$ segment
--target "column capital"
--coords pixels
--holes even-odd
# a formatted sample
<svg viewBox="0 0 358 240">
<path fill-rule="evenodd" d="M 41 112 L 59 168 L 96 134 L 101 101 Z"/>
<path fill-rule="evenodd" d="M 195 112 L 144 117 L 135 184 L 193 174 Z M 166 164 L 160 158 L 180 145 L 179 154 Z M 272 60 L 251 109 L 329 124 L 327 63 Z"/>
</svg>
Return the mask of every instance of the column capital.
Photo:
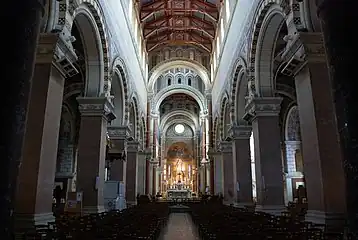
<svg viewBox="0 0 358 240">
<path fill-rule="evenodd" d="M 220 152 L 215 149 L 211 148 L 208 152 L 209 157 L 214 157 L 221 154 L 221 152 Z"/>
<path fill-rule="evenodd" d="M 306 60 L 311 63 L 325 63 L 326 61 L 326 54 L 323 36 L 324 35 L 320 32 L 300 32 L 299 36 L 303 46 Z"/>
<path fill-rule="evenodd" d="M 281 108 L 281 103 L 283 99 L 284 98 L 276 97 L 253 97 L 245 107 L 245 111 L 244 120 L 251 122 L 257 117 L 278 116 L 280 112 Z"/>
<path fill-rule="evenodd" d="M 103 116 L 107 118 L 110 121 L 116 118 L 115 114 L 114 113 L 114 107 L 107 97 L 77 97 L 77 100 L 79 104 L 78 108 L 81 114 L 81 116 Z"/>
<path fill-rule="evenodd" d="M 221 141 L 219 144 L 219 148 L 222 153 L 231 153 L 232 151 L 232 144 L 234 144 L 230 141 Z"/>
<path fill-rule="evenodd" d="M 236 140 L 239 139 L 250 139 L 252 132 L 252 127 L 247 125 L 234 125 L 229 128 L 229 136 Z"/>
<path fill-rule="evenodd" d="M 126 144 L 126 151 L 129 152 L 135 153 L 139 152 L 140 143 L 137 141 L 127 141 Z"/>
<path fill-rule="evenodd" d="M 126 140 L 128 136 L 129 137 L 131 132 L 128 126 L 108 126 L 107 129 L 108 134 L 111 139 L 121 139 Z"/>
</svg>

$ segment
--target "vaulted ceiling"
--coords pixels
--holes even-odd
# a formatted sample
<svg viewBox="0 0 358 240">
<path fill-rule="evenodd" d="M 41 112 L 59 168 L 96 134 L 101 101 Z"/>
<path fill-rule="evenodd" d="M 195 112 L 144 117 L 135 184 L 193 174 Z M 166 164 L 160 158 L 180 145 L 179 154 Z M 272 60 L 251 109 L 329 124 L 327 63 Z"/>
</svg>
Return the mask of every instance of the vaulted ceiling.
<svg viewBox="0 0 358 240">
<path fill-rule="evenodd" d="M 141 23 L 148 53 L 159 48 L 175 45 L 194 45 L 208 52 L 212 52 L 212 46 L 218 24 L 219 14 L 222 0 L 137 0 L 138 4 Z"/>
</svg>

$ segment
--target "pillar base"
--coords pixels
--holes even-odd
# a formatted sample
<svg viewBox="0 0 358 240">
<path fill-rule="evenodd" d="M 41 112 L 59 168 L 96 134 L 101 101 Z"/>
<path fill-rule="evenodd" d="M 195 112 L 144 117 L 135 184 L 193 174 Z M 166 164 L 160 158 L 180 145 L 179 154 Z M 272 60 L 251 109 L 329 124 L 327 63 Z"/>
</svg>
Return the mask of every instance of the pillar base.
<svg viewBox="0 0 358 240">
<path fill-rule="evenodd" d="M 332 228 L 343 229 L 346 224 L 346 214 L 340 213 L 329 213 L 320 211 L 312 210 L 308 210 L 306 215 L 305 220 L 312 223 L 326 225 L 328 228 Z"/>
<path fill-rule="evenodd" d="M 105 212 L 105 210 L 104 206 L 84 206 L 82 210 L 84 215 L 94 214 L 99 213 Z"/>
<path fill-rule="evenodd" d="M 46 225 L 50 222 L 51 222 L 55 221 L 55 217 L 54 217 L 52 212 L 48 212 L 50 213 L 32 214 L 25 214 L 15 213 L 14 219 L 15 231 L 20 233 L 24 230 L 32 229 L 37 225 Z"/>
<path fill-rule="evenodd" d="M 263 212 L 274 215 L 278 216 L 282 214 L 282 212 L 286 211 L 286 207 L 283 205 L 256 205 L 255 211 L 262 212 Z"/>
</svg>

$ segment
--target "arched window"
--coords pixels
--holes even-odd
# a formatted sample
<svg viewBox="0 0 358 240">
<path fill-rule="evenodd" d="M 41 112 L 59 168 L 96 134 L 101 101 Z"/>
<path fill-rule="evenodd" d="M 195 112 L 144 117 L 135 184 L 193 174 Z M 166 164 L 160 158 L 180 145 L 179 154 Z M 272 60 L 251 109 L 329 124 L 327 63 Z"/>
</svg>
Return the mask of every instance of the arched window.
<svg viewBox="0 0 358 240">
<path fill-rule="evenodd" d="M 168 78 L 167 82 L 168 80 L 168 86 L 172 85 L 171 84 L 171 78 Z"/>
<path fill-rule="evenodd" d="M 182 83 L 181 78 L 178 78 L 178 84 L 181 84 Z"/>
<path fill-rule="evenodd" d="M 188 80 L 188 85 L 191 86 L 192 82 L 190 77 Z"/>
</svg>

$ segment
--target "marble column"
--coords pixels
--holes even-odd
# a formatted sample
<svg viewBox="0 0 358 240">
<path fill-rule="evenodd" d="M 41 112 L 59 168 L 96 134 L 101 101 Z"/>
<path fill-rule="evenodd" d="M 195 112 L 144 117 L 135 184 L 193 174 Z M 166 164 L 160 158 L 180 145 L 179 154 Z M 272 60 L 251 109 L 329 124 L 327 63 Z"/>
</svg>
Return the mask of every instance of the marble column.
<svg viewBox="0 0 358 240">
<path fill-rule="evenodd" d="M 17 186 L 18 169 L 20 165 L 25 131 L 25 126 L 30 90 L 34 68 L 37 42 L 39 34 L 41 19 L 43 12 L 44 1 L 32 0 L 24 1 L 20 4 L 16 1 L 9 1 L 2 9 L 2 18 L 5 23 L 13 23 L 7 32 L 8 36 L 17 36 L 13 37 L 4 38 L 6 48 L 11 49 L 12 53 L 7 56 L 7 63 L 2 70 L 2 79 L 5 84 L 1 89 L 2 102 L 1 113 L 2 118 L 1 131 L 0 151 L 1 157 L 1 195 L 0 199 L 1 215 L 2 222 L 1 226 L 2 238 L 7 239 L 12 239 L 14 231 L 13 226 L 13 214 L 14 202 Z M 14 21 L 14 16 L 21 16 Z"/>
<path fill-rule="evenodd" d="M 212 192 L 216 195 L 223 194 L 224 192 L 223 183 L 223 165 L 222 156 L 221 152 L 215 151 L 216 150 L 211 150 L 209 153 L 211 157 L 212 161 L 212 167 L 214 170 L 214 192 Z"/>
<path fill-rule="evenodd" d="M 111 140 L 112 146 L 112 147 L 109 151 L 109 155 L 123 154 L 125 151 L 125 146 L 127 138 L 130 136 L 130 131 L 128 127 L 129 126 L 109 126 L 107 129 L 108 134 Z M 126 175 L 126 165 L 127 163 L 125 158 L 125 160 L 121 159 L 114 159 L 111 165 L 110 170 L 110 179 L 114 181 L 119 181 L 124 183 L 125 185 Z"/>
<path fill-rule="evenodd" d="M 236 184 L 236 161 L 234 161 L 233 156 L 233 142 L 227 141 L 221 141 L 220 144 L 220 150 L 222 154 L 223 168 L 223 177 L 224 193 L 223 191 L 224 199 L 224 203 L 228 204 L 232 204 L 236 202 L 237 197 Z"/>
<path fill-rule="evenodd" d="M 79 134 L 78 150 L 77 177 L 77 190 L 83 192 L 83 210 L 84 214 L 96 213 L 104 211 L 104 198 L 103 194 L 105 177 L 105 161 L 107 137 L 107 123 L 110 119 L 113 111 L 113 105 L 109 102 L 107 98 L 101 97 L 78 97 L 77 100 L 79 104 L 79 110 L 81 114 L 81 122 Z"/>
<path fill-rule="evenodd" d="M 356 82 L 356 54 L 358 45 L 355 39 L 352 35 L 356 26 L 357 1 L 353 0 L 316 0 L 318 7 L 318 14 L 321 19 L 326 52 L 330 75 L 330 81 L 332 85 L 331 92 L 333 89 L 334 107 L 334 111 L 336 116 L 341 149 L 343 153 L 343 164 L 345 172 L 346 190 L 346 196 L 348 212 L 349 224 L 352 231 L 356 232 L 358 228 L 357 224 L 358 208 L 357 202 L 358 202 L 358 145 L 357 141 L 358 137 L 358 129 L 357 122 L 358 110 L 357 106 L 358 94 L 358 90 Z M 338 173 L 332 173 L 333 178 L 338 177 Z"/>
<path fill-rule="evenodd" d="M 139 147 L 140 143 L 136 141 L 129 141 L 126 143 L 127 159 L 127 163 L 126 184 L 126 201 L 128 205 L 136 205 L 137 203 L 136 196 L 137 198 L 138 190 L 138 157 Z"/>
<path fill-rule="evenodd" d="M 331 88 L 331 81 L 329 77 L 329 72 L 324 51 L 315 51 L 315 49 L 324 49 L 322 33 L 300 33 L 301 40 L 306 51 L 306 57 L 307 63 L 296 76 L 295 81 L 300 119 L 304 166 L 307 194 L 308 205 L 307 220 L 319 223 L 324 223 L 330 225 L 335 225 L 340 221 L 343 226 L 346 213 L 346 185 L 342 152 L 337 125 L 338 116 L 334 113 L 335 109 L 333 95 Z"/>
<path fill-rule="evenodd" d="M 282 166 L 281 141 L 279 122 L 280 105 L 283 98 L 267 97 L 263 98 L 257 97 L 252 99 L 246 107 L 246 113 L 244 118 L 252 122 L 252 126 L 254 139 L 255 163 L 256 163 L 255 167 L 257 191 L 257 210 L 267 212 L 273 214 L 279 214 L 285 210 L 284 201 L 283 164 Z"/>
<path fill-rule="evenodd" d="M 53 65 L 54 52 L 58 38 L 58 36 L 53 34 L 42 34 L 39 41 L 39 47 L 47 50 L 47 54 L 37 54 L 37 58 L 35 68 L 32 84 L 28 109 L 26 128 L 21 163 L 19 171 L 15 205 L 15 220 L 16 228 L 32 227 L 37 224 L 45 224 L 53 219 L 52 207 L 53 191 L 56 167 L 58 139 L 64 86 L 64 77 Z"/>
<path fill-rule="evenodd" d="M 240 126 L 234 125 L 229 130 L 229 134 L 233 139 L 233 158 L 236 163 L 236 188 L 238 196 L 237 197 L 238 206 L 243 207 L 253 205 L 253 188 L 251 166 L 250 142 L 250 138 L 252 131 L 251 126 L 241 125 Z"/>
</svg>

